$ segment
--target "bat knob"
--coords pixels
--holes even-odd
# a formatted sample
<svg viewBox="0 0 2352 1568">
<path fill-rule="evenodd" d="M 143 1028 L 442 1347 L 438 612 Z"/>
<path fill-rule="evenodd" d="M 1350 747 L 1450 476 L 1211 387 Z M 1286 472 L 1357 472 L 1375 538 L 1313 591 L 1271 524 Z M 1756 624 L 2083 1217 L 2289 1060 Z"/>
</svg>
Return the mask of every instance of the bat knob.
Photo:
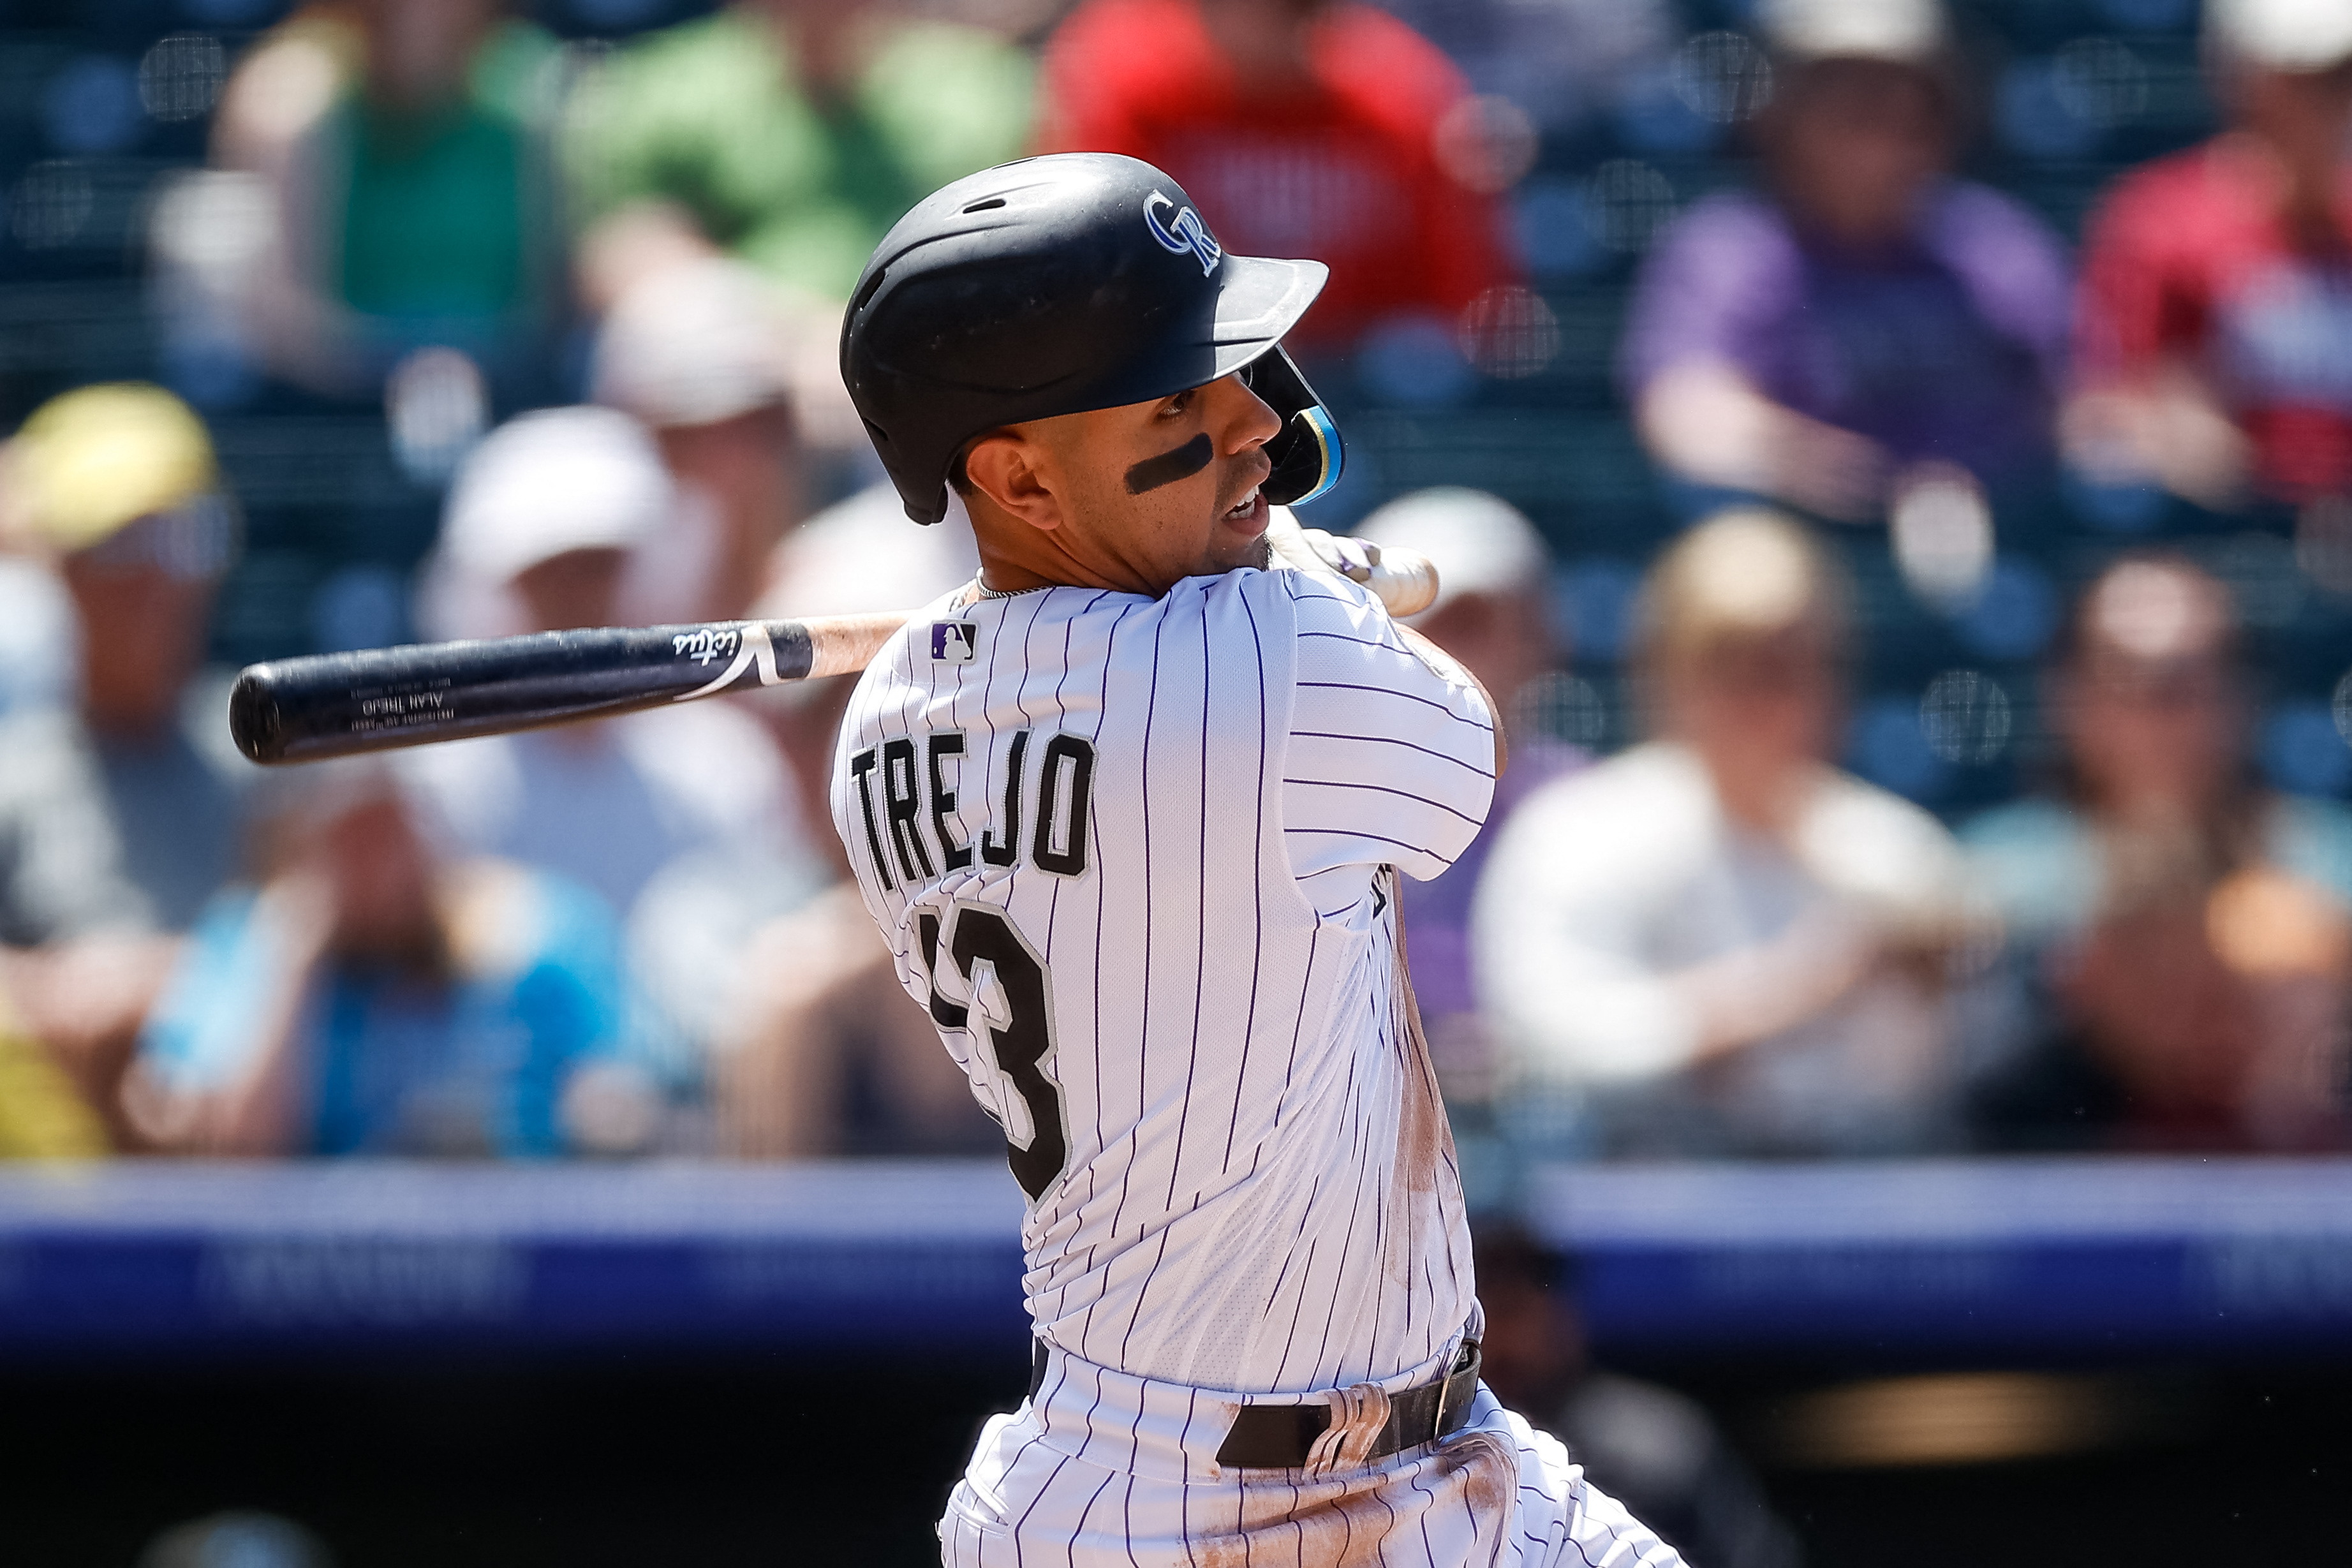
<svg viewBox="0 0 2352 1568">
<path fill-rule="evenodd" d="M 1427 609 L 1438 597 L 1439 581 L 1434 564 L 1421 552 L 1402 547 L 1381 548 L 1364 584 L 1381 602 L 1392 616 L 1402 618 Z"/>
<path fill-rule="evenodd" d="M 228 697 L 228 716 L 231 736 L 241 752 L 255 763 L 267 764 L 283 760 L 284 747 L 282 715 L 272 688 L 268 665 L 250 666 L 239 675 Z"/>
</svg>

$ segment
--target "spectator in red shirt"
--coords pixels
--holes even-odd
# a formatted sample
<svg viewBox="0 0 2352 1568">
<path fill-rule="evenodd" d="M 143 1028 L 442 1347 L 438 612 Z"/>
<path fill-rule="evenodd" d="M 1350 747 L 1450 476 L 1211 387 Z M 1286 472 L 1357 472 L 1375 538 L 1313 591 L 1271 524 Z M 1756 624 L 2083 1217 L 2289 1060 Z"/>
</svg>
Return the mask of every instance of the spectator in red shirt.
<svg viewBox="0 0 2352 1568">
<path fill-rule="evenodd" d="M 1516 279 L 1501 241 L 1501 217 L 1479 149 L 1477 111 L 1461 76 L 1435 47 L 1396 19 L 1359 0 L 1087 0 L 1060 28 L 1047 49 L 1045 150 L 1113 151 L 1155 163 L 1184 184 L 1223 244 L 1238 253 L 1317 257 L 1331 265 L 1331 283 L 1291 341 L 1312 351 L 1344 351 L 1369 327 L 1396 313 L 1459 312 L 1486 289 Z"/>
<path fill-rule="evenodd" d="M 2227 510 L 2253 494 L 2289 503 L 2352 492 L 2352 7 L 2338 0 L 2215 0 L 2209 9 L 2209 44 L 2231 127 L 2209 142 L 2141 170 L 2120 183 L 2090 228 L 2077 347 L 2081 384 L 2066 421 L 2069 453 L 2091 475 L 2112 481 L 2152 481 L 2203 506 Z"/>
</svg>

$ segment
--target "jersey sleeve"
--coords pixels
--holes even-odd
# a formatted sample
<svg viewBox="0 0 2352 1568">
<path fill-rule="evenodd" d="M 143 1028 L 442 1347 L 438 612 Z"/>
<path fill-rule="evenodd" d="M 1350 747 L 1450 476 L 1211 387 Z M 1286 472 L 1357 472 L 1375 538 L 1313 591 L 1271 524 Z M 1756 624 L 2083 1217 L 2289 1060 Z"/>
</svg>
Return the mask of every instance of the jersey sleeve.
<svg viewBox="0 0 2352 1568">
<path fill-rule="evenodd" d="M 1296 632 L 1295 690 L 1282 787 L 1285 839 L 1295 873 L 1302 880 L 1342 867 L 1391 865 L 1422 880 L 1442 874 L 1462 855 L 1486 819 L 1495 784 L 1496 721 L 1475 682 L 1434 668 L 1406 643 L 1377 599 L 1351 582 L 1285 569 L 1266 574 L 1294 607 Z"/>
</svg>

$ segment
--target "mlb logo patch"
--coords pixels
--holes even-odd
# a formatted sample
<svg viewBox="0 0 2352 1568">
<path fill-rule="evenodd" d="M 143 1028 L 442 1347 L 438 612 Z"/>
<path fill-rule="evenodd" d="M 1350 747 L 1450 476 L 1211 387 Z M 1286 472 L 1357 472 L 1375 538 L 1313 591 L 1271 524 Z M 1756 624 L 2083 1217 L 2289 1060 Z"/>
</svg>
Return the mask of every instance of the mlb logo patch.
<svg viewBox="0 0 2352 1568">
<path fill-rule="evenodd" d="M 975 658 L 977 628 L 973 622 L 937 622 L 930 626 L 930 657 L 935 661 L 967 663 Z"/>
</svg>

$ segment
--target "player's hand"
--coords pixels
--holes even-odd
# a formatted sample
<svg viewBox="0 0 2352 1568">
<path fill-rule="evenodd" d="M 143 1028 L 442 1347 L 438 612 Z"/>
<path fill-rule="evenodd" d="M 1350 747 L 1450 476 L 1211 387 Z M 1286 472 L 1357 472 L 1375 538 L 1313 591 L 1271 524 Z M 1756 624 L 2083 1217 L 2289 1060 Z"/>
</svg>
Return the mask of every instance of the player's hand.
<svg viewBox="0 0 2352 1568">
<path fill-rule="evenodd" d="M 1394 617 L 1410 616 L 1428 607 L 1436 598 L 1437 582 L 1434 567 L 1416 552 L 1392 551 L 1385 559 L 1380 546 L 1372 542 L 1301 526 L 1288 507 L 1271 507 L 1266 536 L 1276 559 L 1281 563 L 1307 573 L 1342 577 L 1369 588 Z"/>
<path fill-rule="evenodd" d="M 1378 545 L 1301 525 L 1289 507 L 1270 507 L 1266 535 L 1276 559 L 1296 569 L 1319 574 L 1342 576 L 1360 584 L 1369 584 L 1381 559 Z"/>
</svg>

